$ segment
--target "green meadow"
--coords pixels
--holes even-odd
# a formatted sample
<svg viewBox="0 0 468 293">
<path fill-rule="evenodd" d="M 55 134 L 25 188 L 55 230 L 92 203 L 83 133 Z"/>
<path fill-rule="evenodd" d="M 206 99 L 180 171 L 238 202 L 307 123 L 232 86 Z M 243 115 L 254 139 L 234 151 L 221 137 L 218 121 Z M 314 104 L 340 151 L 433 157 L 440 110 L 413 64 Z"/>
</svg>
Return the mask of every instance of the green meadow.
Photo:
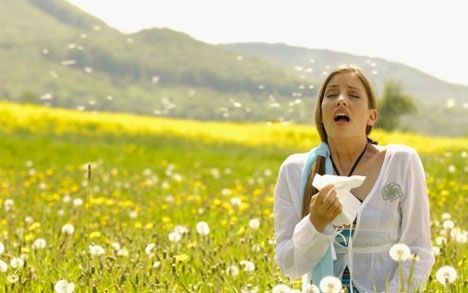
<svg viewBox="0 0 468 293">
<path fill-rule="evenodd" d="M 112 292 L 272 292 L 277 284 L 285 284 L 296 290 L 300 289 L 300 280 L 289 280 L 280 273 L 274 261 L 273 192 L 279 166 L 290 153 L 307 151 L 320 141 L 313 126 L 257 123 L 253 124 L 204 122 L 117 114 L 80 112 L 0 102 L 0 292 L 72 292 Z M 468 194 L 468 138 L 434 138 L 405 133 L 386 133 L 376 129 L 371 136 L 382 144 L 393 143 L 407 144 L 417 149 L 425 167 L 431 207 L 432 235 L 436 262 L 427 287 L 427 292 L 465 292 L 468 268 L 464 260 L 467 252 Z M 458 272 L 455 281 L 445 286 L 436 279 L 436 272 L 443 266 L 451 266 Z M 63 285 L 62 291 L 56 285 L 60 280 Z"/>
</svg>

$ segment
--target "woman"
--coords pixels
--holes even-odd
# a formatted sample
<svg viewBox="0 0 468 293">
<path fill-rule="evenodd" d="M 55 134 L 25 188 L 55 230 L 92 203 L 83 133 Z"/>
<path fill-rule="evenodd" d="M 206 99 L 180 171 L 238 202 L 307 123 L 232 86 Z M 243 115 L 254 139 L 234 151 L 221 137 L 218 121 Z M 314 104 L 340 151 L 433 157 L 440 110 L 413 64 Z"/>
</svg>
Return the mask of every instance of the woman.
<svg viewBox="0 0 468 293">
<path fill-rule="evenodd" d="M 418 155 L 412 148 L 402 145 L 390 144 L 386 146 L 379 146 L 368 137 L 377 119 L 376 98 L 368 79 L 360 69 L 354 66 L 340 66 L 330 73 L 322 85 L 317 100 L 315 115 L 315 123 L 322 142 L 308 153 L 290 155 L 281 166 L 275 192 L 275 220 L 276 252 L 275 259 L 283 273 L 291 278 L 303 277 L 303 286 L 318 282 L 329 273 L 341 278 L 343 283 L 353 292 L 397 292 L 403 287 L 415 291 L 424 287 L 434 262 L 430 235 L 428 198 L 423 167 Z M 366 176 L 363 184 L 350 191 L 361 202 L 354 224 L 349 227 L 335 227 L 332 222 L 343 210 L 333 184 L 328 184 L 319 191 L 311 185 L 316 174 L 328 174 L 346 176 L 357 175 Z M 389 256 L 389 248 L 396 243 L 405 243 L 418 258 L 411 284 L 400 284 L 398 263 Z M 402 264 L 406 283 L 410 274 L 412 262 L 407 261 Z"/>
</svg>

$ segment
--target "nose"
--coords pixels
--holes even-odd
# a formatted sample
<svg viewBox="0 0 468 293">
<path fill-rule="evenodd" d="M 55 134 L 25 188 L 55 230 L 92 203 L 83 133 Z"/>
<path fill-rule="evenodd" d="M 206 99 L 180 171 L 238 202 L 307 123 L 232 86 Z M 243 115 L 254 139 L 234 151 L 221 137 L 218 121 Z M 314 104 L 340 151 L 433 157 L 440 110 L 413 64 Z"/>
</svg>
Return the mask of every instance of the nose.
<svg viewBox="0 0 468 293">
<path fill-rule="evenodd" d="M 339 94 L 339 95 L 336 100 L 337 105 L 346 105 L 347 103 L 346 96 L 343 94 Z"/>
</svg>

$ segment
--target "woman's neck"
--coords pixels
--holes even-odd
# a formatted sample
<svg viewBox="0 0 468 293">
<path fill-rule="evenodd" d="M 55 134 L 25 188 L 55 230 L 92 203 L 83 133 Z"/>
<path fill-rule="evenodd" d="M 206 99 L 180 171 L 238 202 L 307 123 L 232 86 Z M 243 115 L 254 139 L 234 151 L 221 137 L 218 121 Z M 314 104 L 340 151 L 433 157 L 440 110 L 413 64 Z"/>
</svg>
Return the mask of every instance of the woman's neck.
<svg viewBox="0 0 468 293">
<path fill-rule="evenodd" d="M 330 150 L 332 159 L 334 163 L 337 168 L 338 173 L 342 175 L 351 175 L 350 172 L 353 167 L 358 167 L 353 165 L 356 165 L 360 163 L 357 161 L 362 159 L 361 155 L 365 155 L 366 147 L 368 143 L 367 137 L 361 137 L 357 138 L 337 139 L 329 139 L 328 143 Z"/>
</svg>

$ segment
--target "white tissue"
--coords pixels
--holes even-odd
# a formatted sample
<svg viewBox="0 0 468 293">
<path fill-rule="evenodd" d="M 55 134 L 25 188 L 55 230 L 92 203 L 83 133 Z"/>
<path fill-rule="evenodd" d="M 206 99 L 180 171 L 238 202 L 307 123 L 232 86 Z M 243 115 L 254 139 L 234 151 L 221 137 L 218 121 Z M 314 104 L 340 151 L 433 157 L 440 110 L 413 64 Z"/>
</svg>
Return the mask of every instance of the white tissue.
<svg viewBox="0 0 468 293">
<path fill-rule="evenodd" d="M 343 207 L 342 212 L 333 220 L 333 224 L 336 226 L 348 225 L 352 224 L 355 218 L 361 204 L 361 202 L 349 191 L 353 188 L 360 186 L 365 180 L 365 176 L 354 175 L 350 177 L 345 176 L 329 175 L 324 175 L 316 174 L 312 183 L 313 186 L 320 190 L 325 186 L 330 183 L 334 184 L 335 189 L 339 200 Z"/>
</svg>

